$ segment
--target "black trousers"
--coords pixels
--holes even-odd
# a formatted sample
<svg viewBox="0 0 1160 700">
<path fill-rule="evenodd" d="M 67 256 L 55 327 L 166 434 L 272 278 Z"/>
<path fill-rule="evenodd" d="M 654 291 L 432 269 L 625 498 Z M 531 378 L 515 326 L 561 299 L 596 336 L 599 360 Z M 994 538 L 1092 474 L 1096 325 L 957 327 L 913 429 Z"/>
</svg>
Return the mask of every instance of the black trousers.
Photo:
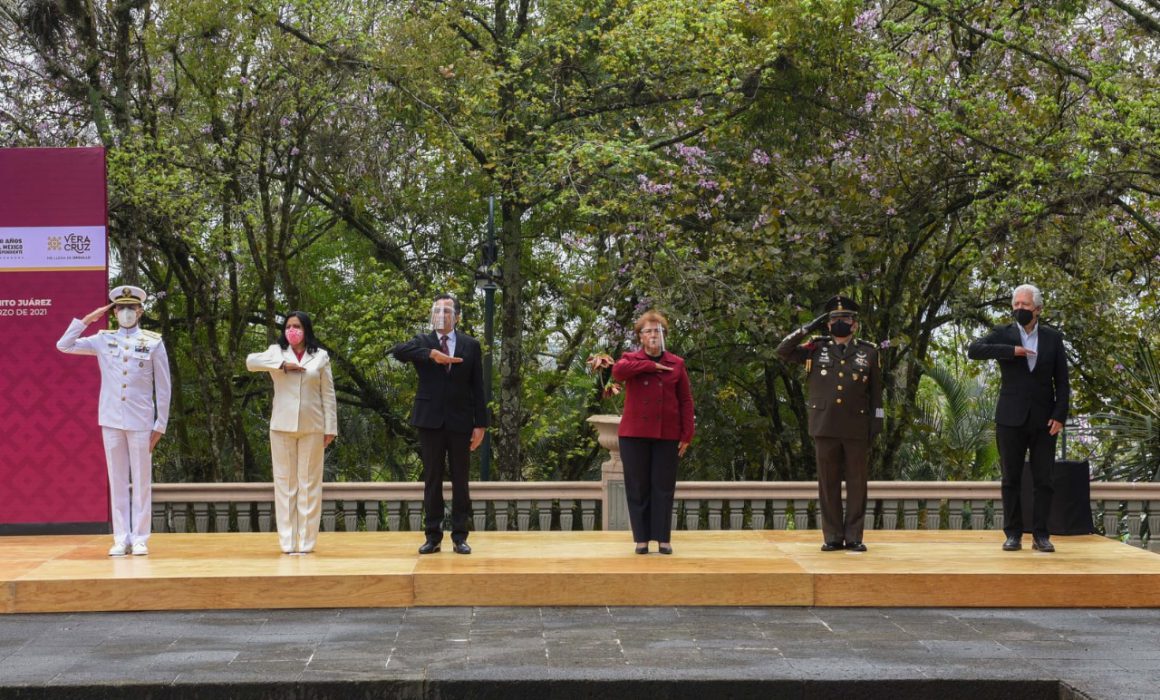
<svg viewBox="0 0 1160 700">
<path fill-rule="evenodd" d="M 445 506 L 443 491 L 444 478 L 449 465 L 452 484 L 452 539 L 455 543 L 467 540 L 471 506 L 468 486 L 470 459 L 470 434 L 441 429 L 418 428 L 418 432 L 424 471 L 424 493 L 425 533 L 428 541 L 440 542 L 443 537 L 442 525 Z"/>
<path fill-rule="evenodd" d="M 1043 425 L 1026 425 L 1017 427 L 996 425 L 996 437 L 1002 469 L 1001 487 L 1004 517 L 1003 530 L 1008 537 L 1021 537 L 1024 531 L 1022 504 L 1022 479 L 1025 460 L 1029 463 L 1033 484 L 1032 532 L 1034 536 L 1049 537 L 1048 520 L 1054 489 L 1051 477 L 1057 437 L 1050 434 L 1045 420 Z"/>
<path fill-rule="evenodd" d="M 670 542 L 678 457 L 679 441 L 643 438 L 619 437 L 621 459 L 623 464 L 625 489 L 630 522 L 635 542 Z"/>
<path fill-rule="evenodd" d="M 870 444 L 869 439 L 852 439 L 814 436 L 818 475 L 820 513 L 824 541 L 830 543 L 862 542 L 867 504 L 867 487 Z M 842 479 L 846 482 L 847 501 L 844 516 L 842 498 Z"/>
</svg>

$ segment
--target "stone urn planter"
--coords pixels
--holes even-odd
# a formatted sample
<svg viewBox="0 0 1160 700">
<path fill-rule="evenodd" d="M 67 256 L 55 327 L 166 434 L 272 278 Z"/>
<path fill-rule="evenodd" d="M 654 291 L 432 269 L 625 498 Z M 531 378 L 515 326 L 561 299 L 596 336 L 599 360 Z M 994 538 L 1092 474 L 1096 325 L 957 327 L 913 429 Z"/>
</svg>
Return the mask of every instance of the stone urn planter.
<svg viewBox="0 0 1160 700">
<path fill-rule="evenodd" d="M 620 456 L 617 432 L 621 418 L 619 415 L 593 415 L 586 420 L 596 428 L 599 445 L 608 451 L 609 459 L 603 463 L 601 476 L 603 505 L 602 512 L 602 529 L 607 530 L 629 530 L 629 522 L 624 487 L 623 465 Z"/>
</svg>

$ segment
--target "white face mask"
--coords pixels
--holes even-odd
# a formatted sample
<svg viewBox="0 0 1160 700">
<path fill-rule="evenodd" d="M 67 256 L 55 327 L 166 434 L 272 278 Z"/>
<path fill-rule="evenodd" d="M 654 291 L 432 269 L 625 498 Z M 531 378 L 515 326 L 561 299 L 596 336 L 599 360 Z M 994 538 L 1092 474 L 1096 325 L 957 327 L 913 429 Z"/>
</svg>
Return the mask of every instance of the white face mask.
<svg viewBox="0 0 1160 700">
<path fill-rule="evenodd" d="M 433 330 L 442 333 L 448 333 L 454 328 L 455 322 L 454 305 L 433 304 L 431 311 L 431 323 Z"/>
<path fill-rule="evenodd" d="M 129 307 L 124 307 L 116 310 L 116 316 L 119 326 L 123 328 L 131 328 L 137 325 L 138 319 L 138 314 L 136 309 Z"/>
</svg>

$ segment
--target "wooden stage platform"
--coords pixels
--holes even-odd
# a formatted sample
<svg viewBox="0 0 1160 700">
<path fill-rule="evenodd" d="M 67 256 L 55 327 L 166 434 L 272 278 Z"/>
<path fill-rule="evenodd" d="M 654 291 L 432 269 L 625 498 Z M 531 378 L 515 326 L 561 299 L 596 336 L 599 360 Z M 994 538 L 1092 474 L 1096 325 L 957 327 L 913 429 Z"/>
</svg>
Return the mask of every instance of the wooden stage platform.
<svg viewBox="0 0 1160 700">
<path fill-rule="evenodd" d="M 279 553 L 275 534 L 156 534 L 151 540 L 149 557 L 108 558 L 109 536 L 0 536 L 0 613 L 151 610 L 439 606 L 697 606 L 708 605 L 904 607 L 1160 607 L 1160 556 L 1098 536 L 1054 537 L 1056 554 L 1032 552 L 1028 535 L 1022 552 L 1002 552 L 1002 532 L 922 531 L 876 531 L 868 533 L 869 553 L 819 552 L 821 537 L 817 531 L 701 531 L 674 533 L 674 555 L 634 555 L 628 532 L 480 532 L 472 534 L 473 555 L 463 556 L 450 551 L 419 557 L 422 533 L 322 533 L 315 554 L 293 557 Z"/>
</svg>

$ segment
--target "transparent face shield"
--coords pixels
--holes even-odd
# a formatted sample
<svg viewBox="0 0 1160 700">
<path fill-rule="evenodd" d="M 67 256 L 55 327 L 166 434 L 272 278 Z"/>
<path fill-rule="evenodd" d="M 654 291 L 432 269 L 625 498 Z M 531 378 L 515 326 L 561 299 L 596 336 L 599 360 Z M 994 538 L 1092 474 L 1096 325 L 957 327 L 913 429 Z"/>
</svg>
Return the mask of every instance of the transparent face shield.
<svg viewBox="0 0 1160 700">
<path fill-rule="evenodd" d="M 664 353 L 666 348 L 665 343 L 665 329 L 660 324 L 650 323 L 641 329 L 640 334 L 642 348 L 647 353 L 651 355 L 659 355 Z"/>
<path fill-rule="evenodd" d="M 455 315 L 453 303 L 443 304 L 437 303 L 432 305 L 430 318 L 432 328 L 437 332 L 444 333 L 448 333 L 454 328 L 455 322 Z"/>
</svg>

